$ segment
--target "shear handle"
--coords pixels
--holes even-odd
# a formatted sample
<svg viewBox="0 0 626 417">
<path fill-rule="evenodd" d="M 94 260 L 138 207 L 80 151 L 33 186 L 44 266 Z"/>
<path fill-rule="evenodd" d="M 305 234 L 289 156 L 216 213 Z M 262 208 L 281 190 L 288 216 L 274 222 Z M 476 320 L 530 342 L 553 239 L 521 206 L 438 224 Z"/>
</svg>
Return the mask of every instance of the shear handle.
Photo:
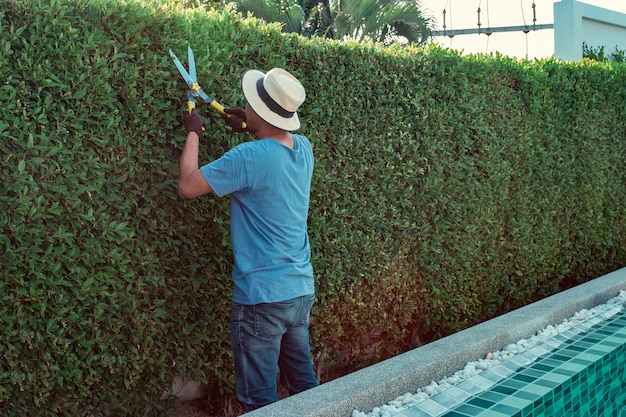
<svg viewBox="0 0 626 417">
<path fill-rule="evenodd" d="M 223 106 L 217 102 L 218 101 L 212 100 L 209 105 L 222 114 L 227 116 L 228 117 L 232 117 L 232 114 L 230 114 L 226 113 Z M 248 124 L 244 121 L 242 121 L 241 124 L 242 129 L 246 129 Z"/>
</svg>

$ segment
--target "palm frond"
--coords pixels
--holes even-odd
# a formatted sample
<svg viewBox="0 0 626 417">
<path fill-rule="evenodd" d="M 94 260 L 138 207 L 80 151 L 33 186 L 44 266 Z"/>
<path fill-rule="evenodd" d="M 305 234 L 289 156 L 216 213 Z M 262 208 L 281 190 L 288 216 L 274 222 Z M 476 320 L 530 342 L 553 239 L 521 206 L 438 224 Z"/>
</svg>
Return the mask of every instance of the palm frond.
<svg viewBox="0 0 626 417">
<path fill-rule="evenodd" d="M 244 16 L 250 14 L 269 23 L 282 23 L 284 32 L 290 32 L 301 33 L 303 22 L 303 10 L 298 0 L 284 0 L 279 1 L 265 0 L 235 0 L 234 3 L 237 11 L 241 12 Z"/>
<path fill-rule="evenodd" d="M 419 1 L 384 0 L 235 0 L 236 9 L 245 14 L 249 13 L 267 22 L 282 22 L 284 32 L 295 32 L 309 37 L 314 36 L 331 37 L 337 39 L 352 39 L 358 41 L 370 39 L 387 44 L 397 42 L 403 38 L 412 43 L 425 43 L 432 32 L 432 23 L 430 18 L 425 17 L 421 10 Z"/>
</svg>

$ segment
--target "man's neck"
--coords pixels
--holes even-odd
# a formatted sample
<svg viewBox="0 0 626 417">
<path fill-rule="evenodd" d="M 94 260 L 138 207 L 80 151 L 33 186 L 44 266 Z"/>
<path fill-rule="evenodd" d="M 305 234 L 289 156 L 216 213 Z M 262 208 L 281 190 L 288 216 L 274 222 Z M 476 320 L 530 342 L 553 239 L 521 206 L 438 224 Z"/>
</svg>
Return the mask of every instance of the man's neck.
<svg viewBox="0 0 626 417">
<path fill-rule="evenodd" d="M 266 126 L 266 127 L 257 131 L 256 134 L 257 139 L 271 138 L 275 140 L 288 147 L 293 149 L 294 143 L 292 135 L 287 131 L 270 126 Z"/>
</svg>

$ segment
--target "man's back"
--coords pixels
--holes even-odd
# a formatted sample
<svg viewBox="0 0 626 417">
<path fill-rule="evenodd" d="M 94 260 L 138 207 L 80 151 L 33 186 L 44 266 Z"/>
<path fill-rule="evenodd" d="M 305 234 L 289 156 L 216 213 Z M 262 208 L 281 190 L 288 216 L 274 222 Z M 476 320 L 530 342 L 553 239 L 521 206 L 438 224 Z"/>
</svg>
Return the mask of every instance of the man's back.
<svg viewBox="0 0 626 417">
<path fill-rule="evenodd" d="M 231 229 L 235 262 L 233 273 L 235 288 L 233 300 L 243 304 L 281 301 L 313 292 L 313 274 L 310 262 L 310 248 L 307 233 L 307 221 L 311 178 L 313 170 L 313 156 L 310 142 L 303 136 L 293 135 L 294 145 L 293 150 L 270 138 L 242 144 L 234 148 L 217 161 L 202 168 L 203 175 L 217 195 L 230 194 L 231 208 Z"/>
</svg>

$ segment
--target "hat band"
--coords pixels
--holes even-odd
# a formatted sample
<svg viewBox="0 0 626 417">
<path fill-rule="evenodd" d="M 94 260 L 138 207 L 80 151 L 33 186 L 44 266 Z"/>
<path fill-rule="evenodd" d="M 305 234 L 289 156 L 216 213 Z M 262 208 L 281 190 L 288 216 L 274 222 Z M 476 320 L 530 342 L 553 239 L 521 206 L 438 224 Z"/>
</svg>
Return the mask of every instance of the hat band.
<svg viewBox="0 0 626 417">
<path fill-rule="evenodd" d="M 293 116 L 296 112 L 292 112 L 285 109 L 272 98 L 268 93 L 265 88 L 263 84 L 263 78 L 260 78 L 256 84 L 257 92 L 261 100 L 267 105 L 270 110 L 279 115 L 285 118 L 289 118 Z"/>
</svg>

